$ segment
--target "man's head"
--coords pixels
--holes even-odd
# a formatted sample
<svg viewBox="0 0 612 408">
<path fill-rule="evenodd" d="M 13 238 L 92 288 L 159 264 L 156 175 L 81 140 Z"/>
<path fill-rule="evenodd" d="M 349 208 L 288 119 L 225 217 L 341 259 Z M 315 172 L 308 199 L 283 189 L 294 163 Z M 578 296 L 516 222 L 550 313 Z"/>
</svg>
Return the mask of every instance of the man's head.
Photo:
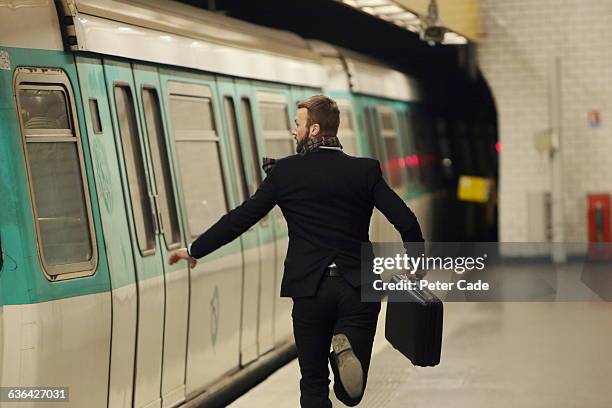
<svg viewBox="0 0 612 408">
<path fill-rule="evenodd" d="M 295 118 L 295 125 L 292 134 L 297 144 L 296 150 L 300 152 L 307 142 L 309 138 L 322 137 L 333 137 L 337 135 L 339 124 L 339 110 L 335 101 L 330 98 L 323 95 L 315 95 L 303 101 L 298 102 Z"/>
</svg>

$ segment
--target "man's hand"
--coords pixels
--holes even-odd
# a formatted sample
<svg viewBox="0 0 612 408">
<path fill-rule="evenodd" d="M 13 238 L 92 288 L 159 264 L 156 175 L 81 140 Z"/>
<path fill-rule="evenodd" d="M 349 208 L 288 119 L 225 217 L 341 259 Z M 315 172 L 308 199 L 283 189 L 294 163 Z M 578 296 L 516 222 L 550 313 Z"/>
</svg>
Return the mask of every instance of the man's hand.
<svg viewBox="0 0 612 408">
<path fill-rule="evenodd" d="M 181 248 L 171 252 L 168 261 L 169 265 L 172 265 L 181 260 L 187 260 L 189 267 L 193 269 L 197 264 L 197 260 L 189 255 L 186 248 Z"/>
</svg>

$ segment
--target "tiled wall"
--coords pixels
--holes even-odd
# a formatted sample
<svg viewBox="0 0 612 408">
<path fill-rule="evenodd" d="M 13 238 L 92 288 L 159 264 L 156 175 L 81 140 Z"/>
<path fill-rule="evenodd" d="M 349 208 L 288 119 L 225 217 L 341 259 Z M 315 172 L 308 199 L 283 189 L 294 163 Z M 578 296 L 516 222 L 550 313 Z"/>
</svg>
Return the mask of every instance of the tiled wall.
<svg viewBox="0 0 612 408">
<path fill-rule="evenodd" d="M 534 134 L 549 127 L 549 101 L 548 86 L 552 61 L 558 56 L 561 66 L 561 104 L 562 108 L 561 153 L 563 189 L 562 199 L 565 242 L 582 242 L 587 240 L 587 193 L 612 192 L 612 0 L 481 0 L 481 7 L 483 36 L 478 48 L 479 64 L 491 88 L 497 106 L 501 147 L 500 160 L 500 241 L 527 241 L 527 197 L 529 192 L 550 191 L 551 164 L 548 157 L 537 152 L 533 144 Z M 590 127 L 587 113 L 593 110 L 599 111 L 601 120 L 599 127 Z"/>
</svg>

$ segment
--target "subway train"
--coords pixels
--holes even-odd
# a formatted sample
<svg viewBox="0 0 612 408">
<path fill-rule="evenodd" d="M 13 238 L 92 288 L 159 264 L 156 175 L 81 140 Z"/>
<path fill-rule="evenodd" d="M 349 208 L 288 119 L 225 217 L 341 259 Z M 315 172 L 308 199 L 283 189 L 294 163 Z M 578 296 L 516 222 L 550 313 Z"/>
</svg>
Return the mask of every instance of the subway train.
<svg viewBox="0 0 612 408">
<path fill-rule="evenodd" d="M 457 145 L 467 149 L 473 140 L 466 136 L 457 143 L 450 129 L 450 121 L 429 105 L 426 86 L 377 60 L 318 41 L 308 41 L 294 34 L 261 27 L 172 1 L 73 0 L 52 2 L 16 0 L 0 6 L 0 341 L 0 386 L 5 387 L 67 387 L 69 399 L 62 402 L 22 402 L 17 406 L 114 407 L 170 407 L 202 403 L 292 351 L 291 300 L 278 297 L 287 240 L 287 225 L 277 207 L 238 239 L 205 258 L 191 271 L 184 262 L 170 267 L 166 261 L 171 250 L 185 246 L 220 217 L 249 197 L 262 181 L 261 156 L 281 157 L 293 154 L 295 147 L 290 132 L 297 101 L 324 92 L 337 100 L 341 113 L 340 139 L 346 153 L 379 158 L 386 179 L 418 216 L 427 239 L 442 239 L 439 225 L 454 217 L 448 206 L 455 200 L 452 182 L 463 170 L 456 168 Z M 399 236 L 379 212 L 374 213 L 370 234 L 374 241 L 397 241 Z M 493 154 L 494 139 L 479 142 L 485 155 Z"/>
</svg>

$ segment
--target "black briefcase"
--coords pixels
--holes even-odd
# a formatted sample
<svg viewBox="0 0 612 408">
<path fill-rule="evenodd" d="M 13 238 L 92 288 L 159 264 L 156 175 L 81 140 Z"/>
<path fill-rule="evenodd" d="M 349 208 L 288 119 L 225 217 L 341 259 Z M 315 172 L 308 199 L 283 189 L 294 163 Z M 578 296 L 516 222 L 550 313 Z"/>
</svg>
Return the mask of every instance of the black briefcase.
<svg viewBox="0 0 612 408">
<path fill-rule="evenodd" d="M 389 291 L 385 327 L 385 336 L 392 346 L 403 354 L 416 366 L 436 366 L 440 361 L 442 339 L 443 317 L 443 304 L 440 299 L 427 289 L 420 290 L 417 285 L 415 290 Z M 391 282 L 397 282 L 403 279 L 398 276 L 393 276 Z"/>
</svg>

